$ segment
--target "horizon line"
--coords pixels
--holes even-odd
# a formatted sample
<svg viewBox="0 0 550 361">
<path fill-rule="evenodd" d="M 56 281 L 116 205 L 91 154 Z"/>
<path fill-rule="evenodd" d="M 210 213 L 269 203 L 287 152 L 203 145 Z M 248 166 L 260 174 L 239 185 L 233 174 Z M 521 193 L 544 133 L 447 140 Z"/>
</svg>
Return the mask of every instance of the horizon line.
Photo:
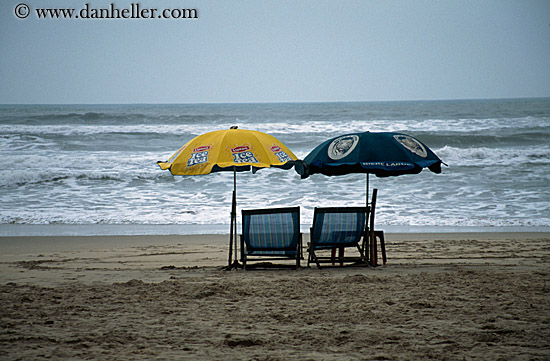
<svg viewBox="0 0 550 361">
<path fill-rule="evenodd" d="M 342 100 L 320 101 L 260 101 L 224 102 L 183 102 L 179 103 L 175 102 L 123 102 L 103 103 L 99 102 L 65 103 L 0 103 L 0 106 L 21 105 L 37 106 L 44 105 L 232 105 L 279 104 L 297 104 L 350 103 L 370 103 L 415 102 L 427 102 L 450 101 L 475 101 L 498 100 L 507 100 L 550 99 L 550 96 L 538 96 L 534 97 L 508 97 L 486 98 L 452 98 L 430 99 L 412 99 L 390 100 Z"/>
</svg>

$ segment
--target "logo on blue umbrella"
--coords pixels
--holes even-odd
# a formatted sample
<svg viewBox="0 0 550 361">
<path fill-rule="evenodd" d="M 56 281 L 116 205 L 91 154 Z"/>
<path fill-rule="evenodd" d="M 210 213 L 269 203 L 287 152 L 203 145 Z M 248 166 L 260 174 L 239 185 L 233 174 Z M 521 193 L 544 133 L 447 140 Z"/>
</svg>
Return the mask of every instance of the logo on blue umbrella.
<svg viewBox="0 0 550 361">
<path fill-rule="evenodd" d="M 355 135 L 347 135 L 335 139 L 328 147 L 328 157 L 334 160 L 338 160 L 344 158 L 352 152 L 355 148 L 359 142 L 359 136 Z"/>
<path fill-rule="evenodd" d="M 423 158 L 426 158 L 428 154 L 424 146 L 415 139 L 409 136 L 401 134 L 398 134 L 393 136 L 396 141 L 397 141 L 407 149 L 417 155 Z"/>
</svg>

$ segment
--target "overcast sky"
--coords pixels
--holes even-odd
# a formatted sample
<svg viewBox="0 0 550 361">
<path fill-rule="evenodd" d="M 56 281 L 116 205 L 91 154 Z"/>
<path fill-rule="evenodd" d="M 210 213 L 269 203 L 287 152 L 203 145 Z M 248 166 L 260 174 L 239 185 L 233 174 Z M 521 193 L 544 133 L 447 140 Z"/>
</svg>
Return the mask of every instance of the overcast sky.
<svg viewBox="0 0 550 361">
<path fill-rule="evenodd" d="M 550 97 L 550 0 L 395 1 L 337 1 L 184 0 L 174 1 L 150 0 L 0 0 L 0 103 L 169 103 L 357 101 L 535 97 Z M 121 10 L 139 2 L 140 8 L 157 8 L 159 12 L 166 8 L 192 8 L 198 11 L 197 19 L 117 19 L 103 20 L 69 19 L 38 19 L 35 9 L 43 7 L 70 7 L 80 11 L 88 2 L 91 8 L 109 8 L 112 1 Z M 16 5 L 27 3 L 31 12 L 25 20 L 15 17 Z M 17 7 L 20 15 L 25 15 L 25 8 Z"/>
</svg>

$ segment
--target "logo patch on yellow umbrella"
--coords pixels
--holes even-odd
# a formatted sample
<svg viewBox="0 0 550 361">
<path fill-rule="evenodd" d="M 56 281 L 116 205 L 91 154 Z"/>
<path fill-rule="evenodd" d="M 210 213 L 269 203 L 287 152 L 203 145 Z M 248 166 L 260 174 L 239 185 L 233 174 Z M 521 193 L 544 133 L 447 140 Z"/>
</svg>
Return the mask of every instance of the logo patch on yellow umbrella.
<svg viewBox="0 0 550 361">
<path fill-rule="evenodd" d="M 201 146 L 193 149 L 193 151 L 188 161 L 187 162 L 187 167 L 190 167 L 198 164 L 207 163 L 208 161 L 208 156 L 211 146 L 207 145 L 208 146 Z"/>
<path fill-rule="evenodd" d="M 251 149 L 249 145 L 245 145 L 241 146 L 238 146 L 234 148 L 231 149 L 231 154 L 232 152 L 234 162 L 239 164 L 246 163 L 259 163 Z"/>
</svg>

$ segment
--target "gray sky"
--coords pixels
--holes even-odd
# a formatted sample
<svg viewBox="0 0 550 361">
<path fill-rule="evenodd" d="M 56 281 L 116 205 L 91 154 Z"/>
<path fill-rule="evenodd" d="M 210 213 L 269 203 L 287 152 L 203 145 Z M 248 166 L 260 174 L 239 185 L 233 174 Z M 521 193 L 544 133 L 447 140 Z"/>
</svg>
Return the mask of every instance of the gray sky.
<svg viewBox="0 0 550 361">
<path fill-rule="evenodd" d="M 528 97 L 550 97 L 550 0 L 394 1 L 336 1 L 183 0 L 175 1 L 149 0 L 0 0 L 0 103 L 164 103 L 358 101 Z M 112 1 L 120 9 L 129 8 L 133 2 L 144 8 L 194 8 L 198 10 L 198 19 L 38 19 L 34 9 L 42 7 L 70 7 L 80 11 L 88 2 L 91 8 L 109 8 Z M 29 5 L 30 14 L 25 20 L 15 17 L 15 6 L 23 2 Z"/>
</svg>

